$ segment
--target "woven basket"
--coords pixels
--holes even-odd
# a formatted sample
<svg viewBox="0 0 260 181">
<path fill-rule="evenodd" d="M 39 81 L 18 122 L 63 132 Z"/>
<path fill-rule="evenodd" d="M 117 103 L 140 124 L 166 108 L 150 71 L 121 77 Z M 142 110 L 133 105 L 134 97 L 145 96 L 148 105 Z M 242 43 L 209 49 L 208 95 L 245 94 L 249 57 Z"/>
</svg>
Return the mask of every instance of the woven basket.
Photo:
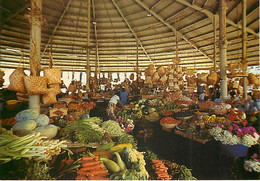
<svg viewBox="0 0 260 181">
<path fill-rule="evenodd" d="M 164 124 L 160 123 L 162 127 L 170 129 L 176 127 L 177 124 L 174 123 L 170 124 Z"/>
<path fill-rule="evenodd" d="M 45 69 L 44 70 L 44 75 L 48 80 L 48 84 L 60 84 L 61 82 L 61 69 L 55 68 L 47 68 Z"/>
<path fill-rule="evenodd" d="M 9 85 L 7 89 L 13 91 L 22 93 L 26 93 L 26 90 L 24 81 L 24 77 L 27 77 L 22 68 L 17 68 L 17 69 L 13 71 L 13 72 L 9 77 L 10 84 Z"/>
<path fill-rule="evenodd" d="M 61 93 L 60 85 L 58 84 L 50 84 L 49 87 L 50 88 L 57 94 Z"/>
<path fill-rule="evenodd" d="M 210 85 L 214 85 L 218 82 L 219 78 L 219 77 L 218 73 L 214 72 L 212 72 L 208 75 L 207 80 L 207 84 Z"/>
<path fill-rule="evenodd" d="M 52 104 L 57 102 L 56 95 L 57 95 L 55 91 L 55 88 L 52 88 L 48 89 L 47 93 L 42 96 L 42 100 L 43 104 Z"/>
<path fill-rule="evenodd" d="M 30 95 L 37 95 L 46 94 L 48 90 L 47 87 L 47 79 L 46 77 L 38 76 L 26 76 L 25 78 L 24 76 L 24 81 L 27 93 Z"/>
<path fill-rule="evenodd" d="M 163 77 L 161 76 L 165 75 L 166 71 L 166 68 L 162 66 L 158 68 L 157 71 L 160 77 Z"/>
<path fill-rule="evenodd" d="M 223 115 L 227 114 L 228 110 L 229 109 L 214 109 L 214 114 Z"/>
<path fill-rule="evenodd" d="M 48 68 L 44 69 L 44 76 L 47 77 L 48 80 L 48 84 L 57 84 L 61 83 L 61 69 L 57 68 L 52 68 L 53 64 L 54 65 L 52 56 L 49 52 L 50 64 L 50 68 Z"/>
<path fill-rule="evenodd" d="M 160 78 L 160 77 L 158 73 L 159 72 L 155 72 L 152 77 L 152 81 L 155 82 L 157 82 Z"/>
</svg>

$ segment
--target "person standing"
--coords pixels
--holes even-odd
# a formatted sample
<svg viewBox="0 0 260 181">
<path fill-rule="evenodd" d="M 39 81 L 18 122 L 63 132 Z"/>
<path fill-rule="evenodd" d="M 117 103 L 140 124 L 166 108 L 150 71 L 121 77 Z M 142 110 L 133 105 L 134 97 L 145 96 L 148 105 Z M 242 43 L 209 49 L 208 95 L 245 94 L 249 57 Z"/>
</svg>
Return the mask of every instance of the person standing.
<svg viewBox="0 0 260 181">
<path fill-rule="evenodd" d="M 128 93 L 123 86 L 120 93 L 121 101 L 121 102 L 124 106 L 127 102 L 127 99 Z"/>
<path fill-rule="evenodd" d="M 116 120 L 115 111 L 116 107 L 118 103 L 120 104 L 123 109 L 124 107 L 125 106 L 121 103 L 120 98 L 120 93 L 118 90 L 115 94 L 115 95 L 112 96 L 108 104 L 106 111 L 109 119 Z"/>
</svg>

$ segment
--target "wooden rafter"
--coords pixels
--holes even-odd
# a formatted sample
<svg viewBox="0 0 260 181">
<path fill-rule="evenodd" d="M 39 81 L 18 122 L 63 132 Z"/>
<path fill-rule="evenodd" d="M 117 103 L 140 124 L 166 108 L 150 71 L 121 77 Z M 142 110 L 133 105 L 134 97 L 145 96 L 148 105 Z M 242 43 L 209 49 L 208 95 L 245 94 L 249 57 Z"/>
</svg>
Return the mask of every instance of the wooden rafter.
<svg viewBox="0 0 260 181">
<path fill-rule="evenodd" d="M 28 3 L 23 6 L 13 14 L 12 14 L 5 19 L 1 22 L 1 31 L 4 24 L 5 24 L 15 17 L 31 5 Z"/>
<path fill-rule="evenodd" d="M 113 3 L 119 13 L 124 20 L 128 27 L 131 31 L 138 43 L 142 49 L 149 60 L 152 61 L 149 55 L 143 46 L 140 40 L 137 35 L 133 29 L 130 25 L 128 21 L 124 16 L 122 12 L 118 6 L 115 2 L 116 1 L 112 0 Z"/>
<path fill-rule="evenodd" d="M 171 19 L 178 17 L 178 15 L 179 15 L 186 10 L 190 8 L 188 7 L 185 8 L 171 16 L 165 19 L 165 21 L 169 21 Z"/>
<path fill-rule="evenodd" d="M 148 6 L 143 3 L 143 2 L 139 0 L 135 0 L 138 4 L 149 12 L 155 17 L 159 20 L 174 32 L 177 31 L 177 32 L 180 36 L 180 37 L 186 41 L 198 51 L 208 59 L 212 61 L 213 61 L 210 57 L 203 52 L 204 51 L 200 49 L 193 41 L 189 40 L 190 39 L 177 30 L 171 25 L 167 22 L 163 20 L 163 18 L 152 10 L 150 10 Z"/>
<path fill-rule="evenodd" d="M 196 10 L 200 12 L 205 14 L 211 19 L 215 16 L 219 17 L 219 15 L 217 14 L 215 15 L 211 12 L 194 4 L 191 4 L 185 0 L 174 0 L 180 3 Z M 226 21 L 226 23 L 231 25 L 237 28 L 242 29 L 242 25 L 238 24 L 237 24 L 231 20 L 227 18 Z M 253 30 L 252 29 L 247 27 L 247 32 L 252 34 L 258 37 L 259 37 L 259 34 L 257 33 Z"/>
<path fill-rule="evenodd" d="M 152 9 L 159 5 L 163 0 L 160 0 L 154 4 L 150 9 Z"/>
<path fill-rule="evenodd" d="M 54 29 L 53 30 L 53 31 L 50 37 L 49 38 L 49 39 L 46 45 L 42 54 L 42 58 L 43 57 L 51 41 L 53 37 L 56 32 L 56 31 L 60 24 L 62 20 L 70 5 L 72 1 L 73 0 L 70 0 L 67 4 L 60 17 Z"/>
</svg>

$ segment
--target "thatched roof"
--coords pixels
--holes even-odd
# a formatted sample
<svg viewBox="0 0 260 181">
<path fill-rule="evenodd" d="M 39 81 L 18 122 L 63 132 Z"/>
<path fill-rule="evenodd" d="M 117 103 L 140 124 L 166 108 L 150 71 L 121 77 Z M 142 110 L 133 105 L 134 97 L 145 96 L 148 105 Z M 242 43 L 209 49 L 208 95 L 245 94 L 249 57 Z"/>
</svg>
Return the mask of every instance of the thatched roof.
<svg viewBox="0 0 260 181">
<path fill-rule="evenodd" d="M 178 56 L 180 59 L 180 65 L 190 68 L 203 69 L 207 69 L 213 67 L 214 53 L 214 37 L 213 20 L 216 15 L 217 39 L 216 45 L 218 46 L 219 18 L 218 11 L 219 1 L 215 0 L 91 0 L 91 9 L 90 46 L 87 48 L 87 22 L 88 13 L 87 0 L 43 0 L 43 6 L 42 12 L 46 22 L 42 27 L 42 42 L 41 47 L 42 55 L 41 66 L 44 67 L 48 66 L 48 52 L 52 50 L 52 54 L 55 61 L 55 65 L 60 67 L 64 70 L 72 70 L 85 71 L 87 56 L 87 49 L 90 48 L 90 63 L 92 71 L 94 71 L 96 58 L 98 59 L 101 71 L 133 71 L 136 65 L 137 53 L 137 44 L 139 44 L 138 49 L 138 58 L 141 71 L 143 70 L 152 62 L 156 65 L 165 65 L 172 64 L 173 60 L 176 56 L 176 33 L 178 38 Z M 25 67 L 29 67 L 29 62 L 30 26 L 24 15 L 30 11 L 30 0 L 7 0 L 1 2 L 0 6 L 1 18 L 1 48 L 0 67 L 14 68 L 18 66 L 21 52 L 25 55 Z M 242 0 L 227 0 L 227 15 L 228 63 L 240 63 L 242 55 Z M 248 65 L 259 65 L 259 0 L 247 0 L 247 31 L 248 29 L 247 55 Z M 219 64 L 219 49 L 217 47 L 217 63 Z M 9 49 L 15 49 L 21 51 L 15 52 Z M 96 49 L 98 46 L 98 56 L 96 56 Z"/>
</svg>

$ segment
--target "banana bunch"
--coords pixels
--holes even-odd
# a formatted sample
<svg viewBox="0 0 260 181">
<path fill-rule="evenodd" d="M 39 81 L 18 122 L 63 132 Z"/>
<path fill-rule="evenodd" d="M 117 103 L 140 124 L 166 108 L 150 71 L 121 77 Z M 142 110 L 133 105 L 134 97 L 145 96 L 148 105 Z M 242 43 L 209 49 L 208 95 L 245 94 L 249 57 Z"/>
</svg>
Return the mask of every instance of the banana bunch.
<svg viewBox="0 0 260 181">
<path fill-rule="evenodd" d="M 206 115 L 204 115 L 203 118 L 202 118 L 205 123 L 215 123 L 216 119 L 216 115 L 210 115 L 212 116 Z"/>
<path fill-rule="evenodd" d="M 226 122 L 226 118 L 224 117 L 217 117 L 216 120 L 217 123 L 225 123 Z"/>
<path fill-rule="evenodd" d="M 214 115 L 208 116 L 210 115 L 204 115 L 203 118 L 202 118 L 205 123 L 225 123 L 226 122 L 226 118 L 224 117 L 216 117 L 216 115 L 212 114 Z"/>
</svg>

